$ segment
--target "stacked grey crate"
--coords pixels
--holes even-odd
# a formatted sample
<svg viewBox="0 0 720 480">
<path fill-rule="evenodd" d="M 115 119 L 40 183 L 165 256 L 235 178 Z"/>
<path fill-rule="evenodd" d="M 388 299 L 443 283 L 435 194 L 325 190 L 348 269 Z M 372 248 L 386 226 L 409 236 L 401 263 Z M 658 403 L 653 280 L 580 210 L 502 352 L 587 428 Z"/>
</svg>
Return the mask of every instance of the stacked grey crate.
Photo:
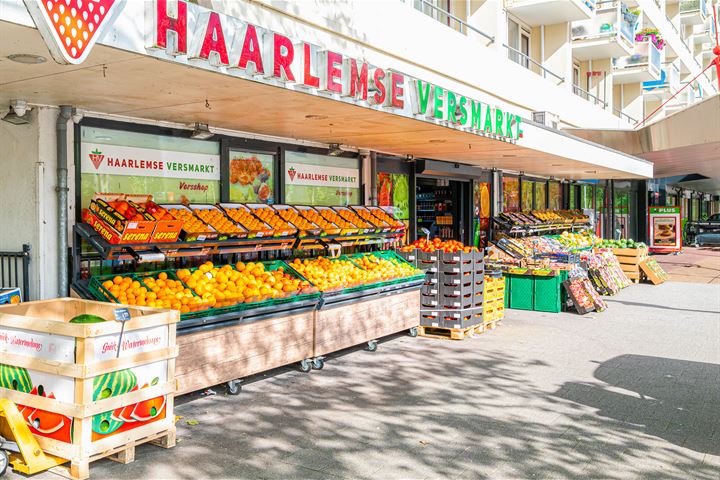
<svg viewBox="0 0 720 480">
<path fill-rule="evenodd" d="M 421 289 L 420 326 L 454 329 L 463 329 L 483 323 L 482 314 L 484 283 L 484 260 L 482 252 L 463 252 L 449 253 L 440 251 L 430 252 L 416 250 L 409 252 L 399 252 L 404 258 L 426 273 L 426 280 Z"/>
</svg>

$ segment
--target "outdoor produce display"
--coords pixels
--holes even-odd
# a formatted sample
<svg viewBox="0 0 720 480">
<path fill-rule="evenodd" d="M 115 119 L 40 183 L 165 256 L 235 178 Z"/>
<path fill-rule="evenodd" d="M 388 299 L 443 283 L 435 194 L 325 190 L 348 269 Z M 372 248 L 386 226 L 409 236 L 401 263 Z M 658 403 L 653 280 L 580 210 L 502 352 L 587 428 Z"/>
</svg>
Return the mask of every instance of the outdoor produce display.
<svg viewBox="0 0 720 480">
<path fill-rule="evenodd" d="M 524 234 L 536 232 L 563 231 L 586 227 L 589 223 L 589 217 L 580 210 L 532 210 L 534 211 L 516 212 L 504 212 L 493 218 L 493 220 L 499 232 L 512 235 L 517 234 Z"/>
<path fill-rule="evenodd" d="M 632 239 L 622 239 L 618 240 L 606 239 L 599 239 L 595 246 L 598 248 L 603 248 L 634 249 L 647 248 L 646 244 L 642 242 L 636 242 Z"/>
<path fill-rule="evenodd" d="M 432 252 L 436 251 L 449 252 L 464 252 L 469 253 L 478 251 L 477 247 L 471 246 L 466 246 L 461 242 L 454 240 L 442 240 L 441 238 L 437 237 L 431 240 L 423 237 L 408 245 L 401 247 L 399 251 L 406 252 L 410 252 L 416 249 L 425 252 Z"/>
</svg>

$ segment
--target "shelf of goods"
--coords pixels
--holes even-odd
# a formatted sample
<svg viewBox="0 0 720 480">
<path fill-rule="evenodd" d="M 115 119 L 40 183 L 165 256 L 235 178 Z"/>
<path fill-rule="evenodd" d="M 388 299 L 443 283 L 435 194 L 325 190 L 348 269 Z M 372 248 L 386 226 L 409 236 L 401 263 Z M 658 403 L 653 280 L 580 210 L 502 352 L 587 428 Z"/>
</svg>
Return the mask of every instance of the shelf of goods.
<svg viewBox="0 0 720 480">
<path fill-rule="evenodd" d="M 0 366 L 0 395 L 14 402 L 44 452 L 62 458 L 56 464 L 71 462 L 66 473 L 70 478 L 81 479 L 89 477 L 89 462 L 115 454 L 133 457 L 135 445 L 156 440 L 167 449 L 175 445 L 175 422 L 173 396 L 175 389 L 176 327 L 180 316 L 177 312 L 144 307 L 129 307 L 125 323 L 115 321 L 115 306 L 102 302 L 66 298 L 25 303 L 4 307 L 0 312 L 0 336 L 13 339 L 5 348 Z"/>
<path fill-rule="evenodd" d="M 245 233 L 232 238 L 140 244 L 112 244 L 87 223 L 74 226 L 74 291 L 81 297 L 111 302 L 150 304 L 181 311 L 177 342 L 179 350 L 175 373 L 180 394 L 227 382 L 231 393 L 238 388 L 237 379 L 299 361 L 303 370 L 322 367 L 324 354 L 367 342 L 372 349 L 378 338 L 416 327 L 420 290 L 424 275 L 388 248 L 403 239 L 405 226 L 378 207 L 318 207 L 221 203 L 214 207 L 189 205 L 190 219 L 195 223 L 200 209 L 218 213 L 202 214 L 221 231 L 228 233 L 230 221 Z M 330 258 L 344 248 L 364 251 Z M 172 214 L 172 206 L 163 206 Z"/>
<path fill-rule="evenodd" d="M 518 235 L 530 235 L 540 233 L 546 233 L 568 231 L 573 231 L 588 228 L 591 219 L 580 210 L 550 210 L 544 211 L 535 210 L 524 212 L 505 212 L 493 218 L 497 231 L 513 236 Z"/>
</svg>

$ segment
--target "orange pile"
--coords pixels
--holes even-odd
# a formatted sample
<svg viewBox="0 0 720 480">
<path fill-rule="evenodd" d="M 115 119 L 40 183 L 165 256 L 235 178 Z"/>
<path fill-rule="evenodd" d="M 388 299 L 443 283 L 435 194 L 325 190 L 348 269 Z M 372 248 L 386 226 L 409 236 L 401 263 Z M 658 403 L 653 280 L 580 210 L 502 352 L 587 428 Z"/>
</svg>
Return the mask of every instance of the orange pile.
<svg viewBox="0 0 720 480">
<path fill-rule="evenodd" d="M 204 222 L 210 225 L 222 234 L 239 234 L 244 232 L 218 209 L 214 208 L 209 209 L 196 209 L 195 212 Z"/>
<path fill-rule="evenodd" d="M 248 211 L 243 208 L 228 208 L 226 209 L 228 216 L 250 231 L 264 231 L 268 229 L 268 227 L 255 217 Z"/>
<path fill-rule="evenodd" d="M 294 225 L 298 228 L 302 230 L 311 230 L 317 228 L 316 226 L 309 221 L 303 217 L 295 210 L 290 208 L 288 209 L 284 209 L 278 210 L 278 215 L 286 221 Z"/>
<path fill-rule="evenodd" d="M 373 209 L 372 214 L 382 221 L 390 225 L 402 225 L 402 222 L 391 217 L 388 213 L 383 210 L 378 208 L 379 209 Z"/>
<path fill-rule="evenodd" d="M 257 302 L 272 298 L 280 298 L 311 290 L 309 283 L 296 278 L 286 273 L 282 267 L 272 271 L 266 271 L 264 264 L 257 262 L 239 262 L 235 265 L 225 265 L 217 268 L 212 262 L 206 262 L 192 273 L 188 270 L 178 270 L 176 274 L 182 280 L 200 297 L 217 308 L 229 306 L 244 302 L 248 303 Z"/>
<path fill-rule="evenodd" d="M 369 211 L 364 209 L 356 210 L 357 216 L 361 218 L 368 223 L 378 227 L 388 227 L 390 224 L 378 218 Z"/>
<path fill-rule="evenodd" d="M 182 313 L 199 310 L 205 306 L 200 298 L 193 295 L 191 291 L 183 286 L 181 282 L 169 279 L 166 273 L 162 272 L 156 278 L 152 277 L 143 280 L 147 288 L 138 281 L 126 276 L 116 276 L 111 280 L 103 281 L 103 285 L 122 304 L 137 306 L 145 306 L 178 310 Z"/>
<path fill-rule="evenodd" d="M 361 228 L 373 228 L 375 224 L 368 223 L 370 222 L 364 220 L 357 215 L 354 211 L 347 209 L 339 209 L 338 211 L 340 216 L 354 225 Z"/>
<path fill-rule="evenodd" d="M 332 210 L 324 209 L 319 210 L 320 214 L 324 218 L 328 221 L 333 223 L 339 227 L 345 229 L 352 229 L 357 227 L 339 216 L 337 213 Z"/>
<path fill-rule="evenodd" d="M 411 265 L 407 263 L 396 262 L 370 254 L 365 255 L 352 259 L 356 262 L 364 269 L 368 271 L 373 276 L 375 280 L 380 281 L 407 277 L 415 275 L 418 271 Z"/>
<path fill-rule="evenodd" d="M 275 230 L 279 231 L 284 230 L 295 230 L 295 228 L 293 227 L 284 220 L 278 216 L 275 210 L 271 208 L 261 207 L 253 210 L 253 213 L 270 226 Z"/>
<path fill-rule="evenodd" d="M 300 210 L 302 216 L 319 227 L 325 230 L 337 230 L 337 226 L 332 224 L 331 222 L 327 220 L 316 211 L 311 209 L 306 210 L 302 209 L 304 210 Z"/>
<path fill-rule="evenodd" d="M 208 232 L 210 229 L 199 219 L 193 215 L 191 211 L 181 208 L 170 208 L 168 211 L 174 218 L 183 222 L 183 230 L 190 233 L 201 233 Z"/>
<path fill-rule="evenodd" d="M 321 291 L 327 291 L 342 288 L 346 288 L 362 284 L 372 280 L 367 272 L 359 268 L 354 264 L 347 260 L 333 260 L 323 257 L 319 257 L 314 259 L 307 259 L 301 260 L 297 258 L 293 260 L 290 266 L 301 274 Z"/>
</svg>

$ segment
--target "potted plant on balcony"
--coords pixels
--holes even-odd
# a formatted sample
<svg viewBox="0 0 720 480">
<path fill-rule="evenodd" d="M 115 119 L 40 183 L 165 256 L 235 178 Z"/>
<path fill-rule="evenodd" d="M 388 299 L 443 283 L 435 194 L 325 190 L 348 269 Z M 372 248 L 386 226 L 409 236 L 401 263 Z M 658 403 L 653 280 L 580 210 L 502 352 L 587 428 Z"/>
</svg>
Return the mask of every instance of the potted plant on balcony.
<svg viewBox="0 0 720 480">
<path fill-rule="evenodd" d="M 635 42 L 650 41 L 661 51 L 664 47 L 664 41 L 657 28 L 645 28 L 636 34 L 635 38 Z"/>
</svg>

